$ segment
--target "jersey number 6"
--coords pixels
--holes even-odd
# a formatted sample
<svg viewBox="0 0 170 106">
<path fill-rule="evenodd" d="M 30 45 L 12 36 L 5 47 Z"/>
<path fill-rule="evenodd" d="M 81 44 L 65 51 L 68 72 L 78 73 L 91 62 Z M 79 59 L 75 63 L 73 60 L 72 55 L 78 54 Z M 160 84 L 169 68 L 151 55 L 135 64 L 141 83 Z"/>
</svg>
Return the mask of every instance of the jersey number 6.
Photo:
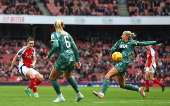
<svg viewBox="0 0 170 106">
<path fill-rule="evenodd" d="M 72 47 L 71 46 L 70 42 L 69 41 L 69 37 L 68 36 L 64 36 L 65 41 L 67 49 L 68 48 Z"/>
</svg>

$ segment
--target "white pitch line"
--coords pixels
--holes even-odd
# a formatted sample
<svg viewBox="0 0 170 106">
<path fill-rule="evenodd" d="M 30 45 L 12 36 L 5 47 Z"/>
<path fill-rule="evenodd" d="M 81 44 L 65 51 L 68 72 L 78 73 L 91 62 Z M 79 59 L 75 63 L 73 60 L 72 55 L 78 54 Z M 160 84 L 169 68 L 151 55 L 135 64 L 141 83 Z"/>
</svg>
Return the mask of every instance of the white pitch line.
<svg viewBox="0 0 170 106">
<path fill-rule="evenodd" d="M 150 102 L 159 103 L 168 103 L 169 105 L 170 101 L 167 101 L 163 100 L 165 101 L 157 100 L 133 100 L 131 101 L 110 101 L 96 102 L 92 102 L 95 103 L 109 103 L 113 102 L 117 103 L 115 102 L 119 103 L 152 103 Z M 143 102 L 143 101 L 144 101 L 145 102 Z"/>
<path fill-rule="evenodd" d="M 106 101 L 102 102 L 92 102 L 95 103 L 105 103 L 114 102 L 112 101 Z"/>
</svg>

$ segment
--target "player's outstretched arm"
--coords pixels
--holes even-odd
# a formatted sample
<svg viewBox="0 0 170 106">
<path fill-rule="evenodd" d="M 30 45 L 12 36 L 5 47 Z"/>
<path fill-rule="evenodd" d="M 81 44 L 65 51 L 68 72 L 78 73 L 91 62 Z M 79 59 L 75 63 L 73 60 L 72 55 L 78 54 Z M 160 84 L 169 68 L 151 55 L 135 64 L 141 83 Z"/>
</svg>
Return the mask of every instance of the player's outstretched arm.
<svg viewBox="0 0 170 106">
<path fill-rule="evenodd" d="M 17 60 L 18 56 L 16 54 L 14 58 L 13 58 L 11 66 L 9 70 L 10 74 L 12 72 L 13 68 L 14 65 L 16 60 Z"/>
<path fill-rule="evenodd" d="M 145 46 L 152 45 L 156 45 L 157 44 L 156 41 L 146 41 L 144 42 L 139 42 L 138 41 L 137 46 Z"/>
<path fill-rule="evenodd" d="M 143 46 L 154 45 L 159 44 L 164 42 L 164 39 L 160 39 L 156 41 L 151 41 L 139 42 L 138 41 L 137 46 Z"/>
</svg>

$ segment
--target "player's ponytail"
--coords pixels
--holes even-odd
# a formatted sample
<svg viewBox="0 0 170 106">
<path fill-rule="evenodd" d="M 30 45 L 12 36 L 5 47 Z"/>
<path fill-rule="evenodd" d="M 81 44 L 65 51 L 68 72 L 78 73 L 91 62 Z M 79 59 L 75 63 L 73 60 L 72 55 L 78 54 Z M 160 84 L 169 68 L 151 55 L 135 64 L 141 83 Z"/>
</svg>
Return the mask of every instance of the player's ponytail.
<svg viewBox="0 0 170 106">
<path fill-rule="evenodd" d="M 57 29 L 60 33 L 61 31 L 61 34 L 66 35 L 66 32 L 62 29 L 64 28 L 62 28 L 64 24 L 62 20 L 60 19 L 59 19 L 55 21 L 55 25 L 56 31 Z"/>
<path fill-rule="evenodd" d="M 128 37 L 129 35 L 129 39 L 133 39 L 131 38 L 136 37 L 136 34 L 135 33 L 131 33 L 131 31 L 124 31 L 124 34 L 125 32 Z"/>
<path fill-rule="evenodd" d="M 32 41 L 34 41 L 34 39 L 29 36 L 27 40 L 27 42 Z"/>
</svg>

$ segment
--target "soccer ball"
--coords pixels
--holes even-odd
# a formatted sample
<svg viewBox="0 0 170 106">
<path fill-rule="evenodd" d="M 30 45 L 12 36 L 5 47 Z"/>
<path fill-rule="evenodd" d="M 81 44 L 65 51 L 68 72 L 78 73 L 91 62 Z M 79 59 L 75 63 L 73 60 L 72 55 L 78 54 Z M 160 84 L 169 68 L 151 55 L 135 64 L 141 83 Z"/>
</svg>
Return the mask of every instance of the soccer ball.
<svg viewBox="0 0 170 106">
<path fill-rule="evenodd" d="M 119 52 L 114 52 L 112 55 L 112 60 L 115 62 L 120 62 L 122 59 L 122 54 Z"/>
</svg>

